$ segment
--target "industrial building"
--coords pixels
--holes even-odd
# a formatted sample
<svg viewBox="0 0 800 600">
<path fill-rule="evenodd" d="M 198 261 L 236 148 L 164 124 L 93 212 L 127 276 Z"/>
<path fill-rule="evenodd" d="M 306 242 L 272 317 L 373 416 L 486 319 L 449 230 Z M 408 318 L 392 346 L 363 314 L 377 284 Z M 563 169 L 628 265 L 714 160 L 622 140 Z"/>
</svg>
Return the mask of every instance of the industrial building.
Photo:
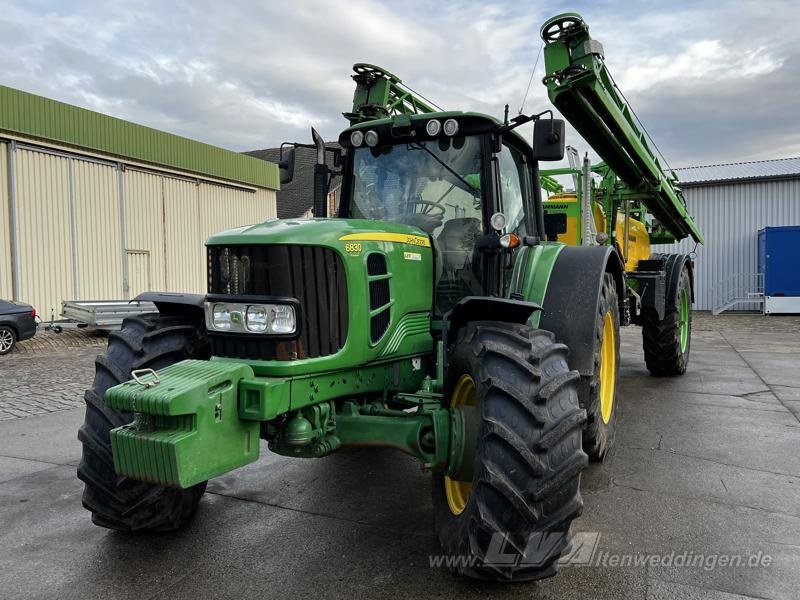
<svg viewBox="0 0 800 600">
<path fill-rule="evenodd" d="M 275 164 L 0 85 L 0 297 L 32 303 L 45 318 L 59 313 L 62 300 L 128 299 L 143 291 L 204 292 L 206 288 L 205 238 L 217 231 L 276 217 L 276 192 L 279 187 L 278 169 Z"/>
<path fill-rule="evenodd" d="M 295 151 L 295 161 L 292 181 L 283 184 L 277 194 L 277 216 L 282 219 L 297 218 L 309 218 L 313 216 L 313 186 L 314 168 L 317 158 L 315 148 L 297 147 Z M 340 196 L 341 188 L 341 178 L 338 174 L 334 174 L 330 183 L 328 210 L 329 215 L 335 214 Z M 245 154 L 264 160 L 279 163 L 281 159 L 281 148 L 271 148 L 245 152 Z M 338 171 L 331 152 L 326 152 L 326 162 L 333 171 Z M 325 146 L 336 149 L 341 147 L 335 142 L 328 142 Z"/>
<path fill-rule="evenodd" d="M 695 289 L 695 309 L 716 311 L 723 310 L 744 310 L 759 311 L 763 309 L 764 276 L 759 272 L 758 257 L 759 231 L 766 227 L 776 227 L 800 225 L 800 158 L 781 159 L 702 166 L 675 169 L 689 209 L 705 238 L 705 243 L 696 247 L 693 241 L 687 239 L 676 245 L 653 246 L 655 252 L 696 252 Z M 800 248 L 798 248 L 796 272 L 800 278 Z"/>
<path fill-rule="evenodd" d="M 0 85 L 0 298 L 18 299 L 33 304 L 43 316 L 58 315 L 62 300 L 128 299 L 145 290 L 203 292 L 206 286 L 204 240 L 215 231 L 278 217 L 308 216 L 311 203 L 311 154 L 299 152 L 294 179 L 278 206 L 277 149 L 240 154 Z M 800 225 L 800 157 L 675 169 L 691 213 L 705 235 L 706 243 L 697 247 L 687 239 L 677 245 L 654 246 L 652 251 L 696 253 L 696 310 L 762 310 L 764 279 L 758 268 L 758 232 L 765 227 Z"/>
</svg>

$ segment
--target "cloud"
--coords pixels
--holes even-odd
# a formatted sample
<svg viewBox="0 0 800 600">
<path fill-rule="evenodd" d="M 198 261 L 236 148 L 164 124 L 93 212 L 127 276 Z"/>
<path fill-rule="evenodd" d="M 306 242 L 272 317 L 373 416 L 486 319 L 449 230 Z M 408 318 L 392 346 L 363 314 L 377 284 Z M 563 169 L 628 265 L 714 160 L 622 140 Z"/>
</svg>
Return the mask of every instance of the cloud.
<svg viewBox="0 0 800 600">
<path fill-rule="evenodd" d="M 783 60 L 770 54 L 765 47 L 758 47 L 742 52 L 739 47 L 734 49 L 724 46 L 720 40 L 701 40 L 690 44 L 679 54 L 663 54 L 644 57 L 640 60 L 627 65 L 617 77 L 620 87 L 627 91 L 638 91 L 664 85 L 668 82 L 676 80 L 728 81 L 746 79 L 768 74 L 780 69 L 783 64 Z"/>
<path fill-rule="evenodd" d="M 537 29 L 547 17 L 572 7 L 543 1 L 521 4 L 508 1 L 489 4 L 475 0 L 453 0 L 444 2 L 356 0 L 340 3 L 300 0 L 290 3 L 214 2 L 207 0 L 171 4 L 149 0 L 130 0 L 122 11 L 117 3 L 43 0 L 6 7 L 0 17 L 0 34 L 6 42 L 0 60 L 2 83 L 235 150 L 276 146 L 284 140 L 308 141 L 311 124 L 332 140 L 346 124 L 340 113 L 349 109 L 352 98 L 351 64 L 364 61 L 379 64 L 399 74 L 408 85 L 445 108 L 501 114 L 507 102 L 513 115 L 520 106 L 541 44 Z M 673 166 L 798 154 L 798 121 L 793 104 L 800 76 L 793 26 L 800 18 L 800 4 L 765 2 L 587 3 L 579 8 L 606 51 L 608 66 Z M 528 112 L 548 107 L 541 59 L 525 106 Z M 569 142 L 584 152 L 586 145 L 571 131 Z"/>
</svg>

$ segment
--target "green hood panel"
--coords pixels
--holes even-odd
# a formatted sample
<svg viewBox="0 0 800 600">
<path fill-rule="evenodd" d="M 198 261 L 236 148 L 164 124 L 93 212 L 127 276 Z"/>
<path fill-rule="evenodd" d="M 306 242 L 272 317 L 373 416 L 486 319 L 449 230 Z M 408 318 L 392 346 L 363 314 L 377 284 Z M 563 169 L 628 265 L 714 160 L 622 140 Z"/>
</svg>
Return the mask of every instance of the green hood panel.
<svg viewBox="0 0 800 600">
<path fill-rule="evenodd" d="M 207 241 L 207 245 L 266 244 L 285 244 L 320 245 L 340 248 L 341 244 L 340 237 L 351 234 L 386 233 L 411 236 L 411 245 L 423 245 L 413 238 L 421 237 L 427 239 L 427 234 L 415 227 L 394 222 L 351 219 L 328 218 L 326 219 L 305 219 L 269 220 L 263 223 L 224 231 L 211 236 Z"/>
<path fill-rule="evenodd" d="M 295 376 L 356 367 L 403 357 L 431 353 L 433 346 L 430 323 L 433 300 L 433 253 L 429 236 L 416 227 L 385 221 L 331 218 L 313 219 L 273 220 L 216 234 L 207 241 L 207 246 L 299 245 L 331 248 L 340 256 L 346 277 L 348 302 L 347 336 L 343 347 L 333 355 L 289 360 L 265 360 L 239 359 L 251 366 L 257 375 L 273 377 Z M 321 305 L 315 309 L 334 313 L 333 307 Z"/>
</svg>

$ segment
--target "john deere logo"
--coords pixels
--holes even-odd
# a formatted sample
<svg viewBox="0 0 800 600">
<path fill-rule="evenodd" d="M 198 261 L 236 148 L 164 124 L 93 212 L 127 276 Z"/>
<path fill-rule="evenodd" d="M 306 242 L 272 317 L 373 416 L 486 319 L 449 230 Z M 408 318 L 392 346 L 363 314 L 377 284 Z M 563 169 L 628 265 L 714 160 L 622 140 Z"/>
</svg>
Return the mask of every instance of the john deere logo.
<svg viewBox="0 0 800 600">
<path fill-rule="evenodd" d="M 236 324 L 242 324 L 243 320 L 242 313 L 239 311 L 231 311 L 231 321 Z"/>
</svg>

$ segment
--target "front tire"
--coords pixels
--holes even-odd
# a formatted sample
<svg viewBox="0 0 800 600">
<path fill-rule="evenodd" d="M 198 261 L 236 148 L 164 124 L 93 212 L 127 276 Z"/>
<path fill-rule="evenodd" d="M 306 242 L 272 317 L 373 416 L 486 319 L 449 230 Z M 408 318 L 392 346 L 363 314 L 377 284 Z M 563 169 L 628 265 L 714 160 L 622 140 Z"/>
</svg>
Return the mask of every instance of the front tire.
<svg viewBox="0 0 800 600">
<path fill-rule="evenodd" d="M 467 324 L 460 332 L 451 350 L 445 388 L 447 404 L 473 404 L 477 407 L 478 433 L 474 457 L 474 474 L 471 482 L 454 482 L 442 473 L 433 474 L 433 499 L 436 528 L 442 548 L 448 557 L 459 557 L 451 567 L 457 573 L 475 578 L 514 581 L 538 579 L 555 575 L 557 559 L 569 548 L 568 533 L 571 522 L 581 513 L 580 474 L 588 463 L 581 444 L 581 432 L 586 416 L 578 404 L 577 389 L 578 373 L 568 369 L 566 345 L 555 343 L 551 333 L 522 325 L 488 321 Z M 504 560 L 495 560 L 500 549 Z"/>
<path fill-rule="evenodd" d="M 77 435 L 83 446 L 82 458 L 78 468 L 78 478 L 84 482 L 83 506 L 92 513 L 92 520 L 97 526 L 126 531 L 145 530 L 166 531 L 180 528 L 192 517 L 206 486 L 205 482 L 188 489 L 169 488 L 145 483 L 119 476 L 115 473 L 109 435 L 111 429 L 133 422 L 133 413 L 114 410 L 105 405 L 104 396 L 107 389 L 129 379 L 132 370 L 144 368 L 160 369 L 188 358 L 205 359 L 210 357 L 210 348 L 202 322 L 187 317 L 146 314 L 125 319 L 120 331 L 110 333 L 107 352 L 96 359 L 96 373 L 93 387 L 85 392 L 86 411 L 85 420 Z"/>
</svg>

